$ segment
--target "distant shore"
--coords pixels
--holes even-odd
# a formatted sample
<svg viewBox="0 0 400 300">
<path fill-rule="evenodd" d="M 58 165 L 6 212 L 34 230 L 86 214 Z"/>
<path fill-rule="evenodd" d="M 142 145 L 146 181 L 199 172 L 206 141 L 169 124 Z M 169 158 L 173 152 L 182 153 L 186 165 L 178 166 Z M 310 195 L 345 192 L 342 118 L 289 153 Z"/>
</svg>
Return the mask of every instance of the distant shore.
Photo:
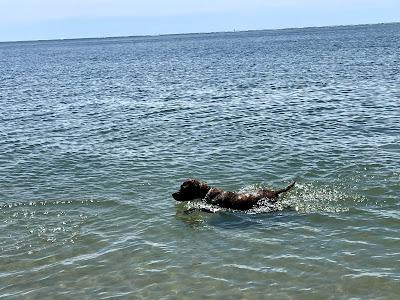
<svg viewBox="0 0 400 300">
<path fill-rule="evenodd" d="M 270 28 L 271 29 L 255 29 L 241 30 L 233 29 L 230 31 L 199 32 L 175 33 L 150 34 L 146 35 L 113 36 L 93 37 L 60 38 L 48 39 L 26 40 L 4 41 L 0 41 L 0 43 L 21 43 L 38 42 L 61 41 L 87 40 L 108 39 L 120 39 L 143 38 L 147 38 L 167 36 L 180 36 L 201 35 L 205 35 L 225 33 L 229 33 L 236 34 L 246 32 L 274 31 L 300 30 L 311 30 L 316 29 L 331 28 L 344 27 L 342 28 L 351 27 L 356 27 L 375 26 L 379 25 L 384 26 L 389 25 L 400 24 L 400 22 L 394 22 L 377 23 L 357 24 L 331 25 L 316 26 L 296 27 Z"/>
</svg>

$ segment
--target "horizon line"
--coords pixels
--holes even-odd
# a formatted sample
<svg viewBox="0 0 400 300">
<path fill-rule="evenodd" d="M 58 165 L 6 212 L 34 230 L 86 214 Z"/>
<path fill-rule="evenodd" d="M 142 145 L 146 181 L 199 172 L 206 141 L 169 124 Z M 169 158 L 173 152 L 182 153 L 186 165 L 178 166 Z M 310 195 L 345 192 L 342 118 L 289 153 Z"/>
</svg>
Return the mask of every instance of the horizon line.
<svg viewBox="0 0 400 300">
<path fill-rule="evenodd" d="M 260 31 L 280 31 L 298 29 L 328 28 L 337 27 L 348 27 L 382 25 L 400 24 L 400 21 L 395 21 L 391 22 L 366 23 L 356 24 L 329 25 L 311 26 L 289 27 L 262 29 L 226 30 L 226 31 L 192 32 L 170 33 L 150 34 L 128 35 L 115 36 L 91 37 L 81 37 L 61 38 L 57 38 L 30 40 L 18 40 L 0 41 L 0 44 L 3 43 L 41 42 L 60 41 L 90 40 L 101 39 L 115 39 L 124 38 L 157 37 L 168 36 L 191 35 L 202 35 L 222 33 L 238 33 Z"/>
</svg>

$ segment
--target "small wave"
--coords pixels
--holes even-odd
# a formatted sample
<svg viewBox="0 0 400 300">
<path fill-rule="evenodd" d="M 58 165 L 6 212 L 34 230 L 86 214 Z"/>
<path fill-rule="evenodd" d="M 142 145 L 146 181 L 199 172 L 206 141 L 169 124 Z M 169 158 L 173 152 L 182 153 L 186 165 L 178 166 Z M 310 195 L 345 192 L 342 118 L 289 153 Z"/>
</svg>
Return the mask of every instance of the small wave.
<svg viewBox="0 0 400 300">
<path fill-rule="evenodd" d="M 0 203 L 0 210 L 4 210 L 9 209 L 25 207 L 32 207 L 53 206 L 60 206 L 75 205 L 73 206 L 80 205 L 88 206 L 91 205 L 97 205 L 106 206 L 119 204 L 112 200 L 106 200 L 86 199 L 81 200 L 43 200 L 21 201 L 22 202 L 17 201 L 13 201 L 2 203 Z"/>
<path fill-rule="evenodd" d="M 114 200 L 109 200 L 84 199 L 82 200 L 47 200 L 15 201 L 10 201 L 0 204 L 0 212 L 2 219 L 0 226 L 0 230 L 9 234 L 0 245 L 1 253 L 0 258 L 18 253 L 33 254 L 41 252 L 44 249 L 50 248 L 56 245 L 70 245 L 82 238 L 82 234 L 81 229 L 86 225 L 99 222 L 101 224 L 101 216 L 108 214 L 114 216 L 118 214 L 118 210 L 113 209 L 118 207 L 118 202 Z"/>
</svg>

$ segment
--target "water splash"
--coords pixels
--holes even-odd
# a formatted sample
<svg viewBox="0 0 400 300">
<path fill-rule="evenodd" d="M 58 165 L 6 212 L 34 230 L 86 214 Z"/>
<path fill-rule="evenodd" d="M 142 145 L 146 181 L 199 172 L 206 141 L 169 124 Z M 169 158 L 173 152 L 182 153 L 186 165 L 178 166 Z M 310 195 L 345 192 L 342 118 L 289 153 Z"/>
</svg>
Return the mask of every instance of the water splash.
<svg viewBox="0 0 400 300">
<path fill-rule="evenodd" d="M 359 203 L 366 201 L 365 197 L 352 193 L 347 192 L 345 188 L 339 185 L 327 185 L 316 183 L 305 183 L 303 184 L 296 184 L 296 188 L 291 191 L 282 197 L 281 206 L 292 209 L 304 213 L 323 212 L 345 212 Z"/>
<path fill-rule="evenodd" d="M 269 202 L 268 199 L 260 200 L 258 206 L 245 212 L 248 213 L 268 213 L 278 211 L 282 211 L 286 209 L 294 210 L 301 213 L 330 212 L 336 213 L 349 211 L 351 207 L 353 207 L 359 203 L 364 202 L 366 198 L 356 194 L 348 193 L 344 187 L 337 185 L 325 185 L 317 183 L 296 183 L 295 188 L 289 192 L 280 196 L 280 201 L 273 203 Z M 185 204 L 186 214 L 195 211 L 200 211 L 212 213 L 223 212 L 234 212 L 237 210 L 223 208 L 206 203 L 202 201 L 190 201 Z M 240 188 L 239 192 L 243 193 L 256 191 L 263 187 L 257 183 Z"/>
</svg>

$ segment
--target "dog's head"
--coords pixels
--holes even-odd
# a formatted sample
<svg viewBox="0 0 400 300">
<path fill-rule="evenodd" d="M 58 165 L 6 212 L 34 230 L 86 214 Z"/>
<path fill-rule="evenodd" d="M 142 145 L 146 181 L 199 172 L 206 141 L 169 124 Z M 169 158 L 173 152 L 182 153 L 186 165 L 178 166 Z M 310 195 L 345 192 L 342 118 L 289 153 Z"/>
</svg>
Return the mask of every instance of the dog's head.
<svg viewBox="0 0 400 300">
<path fill-rule="evenodd" d="M 172 194 L 172 196 L 175 200 L 180 201 L 187 201 L 199 198 L 204 198 L 210 188 L 209 188 L 207 184 L 195 179 L 189 179 L 185 181 L 184 181 L 180 187 L 179 191 L 176 192 Z"/>
</svg>

